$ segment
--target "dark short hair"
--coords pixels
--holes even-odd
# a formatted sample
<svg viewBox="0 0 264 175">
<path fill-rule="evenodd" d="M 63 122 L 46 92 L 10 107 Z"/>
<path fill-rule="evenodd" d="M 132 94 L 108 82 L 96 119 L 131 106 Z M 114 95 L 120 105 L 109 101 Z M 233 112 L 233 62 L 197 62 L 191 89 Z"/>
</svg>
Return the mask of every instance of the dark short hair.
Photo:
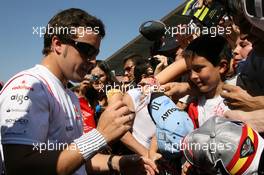
<svg viewBox="0 0 264 175">
<path fill-rule="evenodd" d="M 44 47 L 42 51 L 43 55 L 48 55 L 51 51 L 51 44 L 53 36 L 58 36 L 58 38 L 62 40 L 73 39 L 77 37 L 75 32 L 68 32 L 69 29 L 74 28 L 83 27 L 87 28 L 88 27 L 92 29 L 92 31 L 96 28 L 98 31 L 98 35 L 102 37 L 102 39 L 105 35 L 105 31 L 103 22 L 99 19 L 94 16 L 91 15 L 83 10 L 75 8 L 71 8 L 62 11 L 57 14 L 48 22 L 44 36 Z M 65 31 L 66 28 L 66 33 Z"/>
<path fill-rule="evenodd" d="M 229 63 L 232 57 L 232 51 L 228 44 L 227 40 L 222 36 L 219 35 L 215 36 L 207 35 L 203 35 L 193 40 L 188 46 L 185 51 L 188 52 L 192 52 L 194 57 L 195 55 L 201 56 L 205 58 L 215 66 L 219 65 L 219 64 L 222 59 L 226 59 L 228 62 Z"/>
<path fill-rule="evenodd" d="M 124 57 L 123 62 L 123 67 L 127 61 L 130 60 L 135 64 L 133 65 L 136 65 L 140 63 L 143 59 L 141 55 L 134 53 L 132 53 Z"/>
<path fill-rule="evenodd" d="M 151 65 L 147 59 L 143 59 L 145 60 L 142 60 L 142 62 L 135 65 L 134 72 L 134 78 L 135 78 L 134 80 L 137 85 L 142 79 L 142 75 L 148 75 L 148 68 L 152 66 Z"/>
</svg>

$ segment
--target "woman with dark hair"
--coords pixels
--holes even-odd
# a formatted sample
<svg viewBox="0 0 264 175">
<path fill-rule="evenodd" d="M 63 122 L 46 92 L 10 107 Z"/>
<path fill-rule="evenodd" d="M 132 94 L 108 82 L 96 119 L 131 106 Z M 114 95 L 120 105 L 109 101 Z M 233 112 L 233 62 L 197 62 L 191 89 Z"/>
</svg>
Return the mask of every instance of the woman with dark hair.
<svg viewBox="0 0 264 175">
<path fill-rule="evenodd" d="M 89 127 L 95 126 L 101 114 L 107 105 L 112 102 L 122 98 L 122 92 L 117 88 L 121 87 L 117 80 L 114 76 L 106 62 L 101 60 L 97 60 L 95 65 L 93 69 L 91 69 L 90 74 L 86 75 L 84 79 L 81 83 L 79 87 L 77 95 L 78 95 L 80 102 L 83 115 L 84 127 L 86 131 L 89 131 Z M 94 121 L 91 122 L 92 117 Z M 88 115 L 90 117 L 84 117 Z M 95 123 L 95 124 L 91 125 L 91 123 Z"/>
<path fill-rule="evenodd" d="M 122 95 L 122 92 L 117 88 L 121 87 L 118 81 L 113 74 L 110 69 L 108 65 L 105 61 L 99 60 L 97 60 L 96 63 L 95 67 L 91 70 L 90 75 L 92 77 L 91 84 L 91 88 L 88 89 L 87 94 L 88 99 L 92 106 L 95 110 L 96 114 L 96 120 L 98 120 L 100 116 L 101 113 L 105 108 L 111 101 L 112 97 L 117 96 L 116 94 Z"/>
<path fill-rule="evenodd" d="M 87 74 L 84 79 L 80 84 L 80 85 L 73 88 L 72 89 L 76 94 L 78 96 L 82 113 L 83 121 L 84 132 L 87 132 L 96 127 L 98 121 L 101 114 L 107 105 L 112 102 L 122 98 L 122 94 L 120 90 L 114 88 L 120 87 L 117 80 L 114 76 L 106 62 L 99 60 L 97 60 L 95 65 L 93 69 L 91 69 L 90 74 Z"/>
</svg>

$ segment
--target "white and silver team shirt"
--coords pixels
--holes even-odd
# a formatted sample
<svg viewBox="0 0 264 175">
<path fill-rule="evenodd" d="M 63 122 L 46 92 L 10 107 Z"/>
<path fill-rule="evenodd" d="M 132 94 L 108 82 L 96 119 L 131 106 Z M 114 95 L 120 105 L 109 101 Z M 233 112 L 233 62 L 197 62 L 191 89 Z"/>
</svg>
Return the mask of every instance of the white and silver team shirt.
<svg viewBox="0 0 264 175">
<path fill-rule="evenodd" d="M 127 92 L 128 94 L 131 98 L 133 102 L 134 107 L 136 111 L 136 116 L 133 125 L 132 129 L 132 134 L 135 139 L 146 148 L 148 149 L 150 147 L 151 139 L 156 132 L 156 127 L 148 111 L 147 105 L 140 105 L 142 104 L 141 99 L 142 94 L 141 93 L 141 89 L 139 88 L 135 88 L 128 91 Z"/>
<path fill-rule="evenodd" d="M 60 80 L 45 67 L 41 65 L 36 65 L 35 67 L 19 73 L 9 80 L 3 88 L 0 94 L 0 113 L 1 135 L 1 144 L 15 144 L 32 145 L 37 150 L 37 146 L 49 150 L 63 150 L 63 144 L 70 144 L 74 139 L 78 138 L 83 134 L 82 121 L 79 103 L 77 98 L 74 93 L 64 87 Z M 86 174 L 84 166 L 83 166 L 74 174 Z"/>
</svg>

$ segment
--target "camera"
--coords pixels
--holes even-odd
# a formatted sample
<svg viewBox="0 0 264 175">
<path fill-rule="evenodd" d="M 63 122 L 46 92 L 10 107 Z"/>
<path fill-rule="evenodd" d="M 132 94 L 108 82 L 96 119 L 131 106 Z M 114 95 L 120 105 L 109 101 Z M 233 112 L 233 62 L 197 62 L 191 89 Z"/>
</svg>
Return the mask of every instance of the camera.
<svg viewBox="0 0 264 175">
<path fill-rule="evenodd" d="M 151 21 L 147 21 L 141 24 L 140 28 L 139 29 L 140 33 L 148 40 L 153 42 L 153 44 L 150 49 L 150 53 L 151 57 L 148 60 L 153 68 L 154 70 L 159 63 L 160 63 L 157 58 L 153 57 L 156 55 L 162 55 L 167 57 L 168 64 L 169 64 L 173 63 L 175 58 L 177 49 L 181 46 L 175 37 L 167 36 L 165 36 L 166 26 L 163 22 L 159 21 L 155 21 L 153 20 Z"/>
<path fill-rule="evenodd" d="M 87 75 L 86 75 L 84 79 L 85 80 L 89 81 L 91 83 L 96 82 L 101 78 L 99 76 L 91 74 Z"/>
<path fill-rule="evenodd" d="M 92 75 L 90 81 L 93 82 L 97 82 L 100 78 L 100 77 L 96 75 Z"/>
<path fill-rule="evenodd" d="M 153 57 L 149 57 L 151 58 L 148 58 L 148 60 L 150 64 L 153 68 L 156 68 L 157 66 L 160 62 L 157 58 Z"/>
<path fill-rule="evenodd" d="M 156 68 L 157 66 L 160 62 L 156 57 L 151 57 L 149 58 L 148 59 L 148 60 L 150 64 L 153 68 Z M 174 62 L 175 58 L 169 57 L 167 57 L 167 59 L 168 65 L 172 64 Z"/>
</svg>

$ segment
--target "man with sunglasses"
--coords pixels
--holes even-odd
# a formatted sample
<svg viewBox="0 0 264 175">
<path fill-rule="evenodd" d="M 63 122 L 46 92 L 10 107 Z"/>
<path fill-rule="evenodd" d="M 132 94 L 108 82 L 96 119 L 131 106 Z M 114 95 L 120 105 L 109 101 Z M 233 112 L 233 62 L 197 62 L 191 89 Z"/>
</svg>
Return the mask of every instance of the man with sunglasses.
<svg viewBox="0 0 264 175">
<path fill-rule="evenodd" d="M 101 40 L 105 34 L 103 23 L 98 19 L 82 10 L 73 8 L 62 11 L 53 17 L 48 24 L 49 28 L 44 35 L 44 47 L 43 51 L 44 57 L 41 63 L 30 69 L 18 73 L 7 82 L 0 94 L 1 141 L 3 147 L 3 151 L 6 173 L 10 175 L 15 174 L 41 174 L 45 175 L 58 174 L 86 174 L 86 170 L 90 171 L 94 169 L 98 171 L 128 170 L 128 168 L 123 168 L 129 165 L 139 170 L 147 171 L 154 175 L 153 169 L 155 165 L 147 159 L 143 159 L 136 157 L 124 157 L 96 154 L 102 149 L 106 147 L 108 143 L 120 137 L 131 128 L 131 125 L 134 115 L 123 102 L 119 101 L 108 107 L 102 115 L 97 128 L 83 135 L 82 120 L 79 103 L 77 98 L 66 86 L 68 80 L 80 82 L 95 63 L 95 58 L 98 53 Z"/>
<path fill-rule="evenodd" d="M 123 64 L 124 76 L 126 76 L 128 80 L 128 86 L 127 84 L 128 89 L 132 89 L 137 87 L 137 83 L 136 85 L 134 78 L 135 80 L 134 73 L 134 69 L 136 65 L 141 63 L 143 59 L 141 56 L 134 53 L 133 53 L 131 54 L 130 54 L 126 56 L 125 57 L 123 61 Z"/>
</svg>

